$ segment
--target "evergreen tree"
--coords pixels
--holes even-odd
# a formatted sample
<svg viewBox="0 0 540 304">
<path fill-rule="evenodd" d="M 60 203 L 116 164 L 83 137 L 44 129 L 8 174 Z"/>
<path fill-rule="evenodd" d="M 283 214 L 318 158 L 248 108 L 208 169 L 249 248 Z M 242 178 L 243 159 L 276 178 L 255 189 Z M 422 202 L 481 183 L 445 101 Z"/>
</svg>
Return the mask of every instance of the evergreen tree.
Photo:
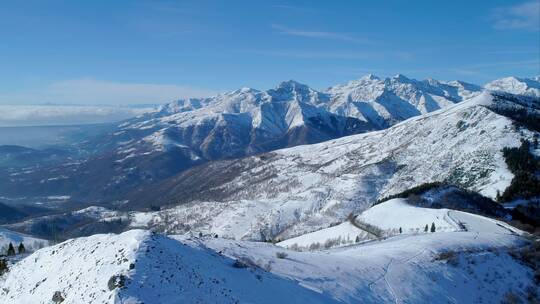
<svg viewBox="0 0 540 304">
<path fill-rule="evenodd" d="M 12 256 L 16 254 L 15 251 L 14 247 L 13 247 L 12 243 L 9 243 L 9 246 L 7 252 L 7 256 Z"/>
<path fill-rule="evenodd" d="M 20 254 L 24 254 L 26 251 L 25 247 L 22 242 L 21 242 L 18 248 L 18 253 Z"/>
<path fill-rule="evenodd" d="M 424 228 L 424 232 L 428 232 L 428 230 L 429 228 L 427 223 Z"/>
<path fill-rule="evenodd" d="M 8 265 L 6 260 L 4 259 L 0 259 L 0 275 L 3 275 L 8 269 Z"/>
<path fill-rule="evenodd" d="M 435 232 L 436 230 L 436 228 L 434 222 L 432 222 L 431 228 L 431 232 Z"/>
<path fill-rule="evenodd" d="M 356 236 L 355 242 L 358 243 L 360 242 L 360 237 L 358 236 Z"/>
<path fill-rule="evenodd" d="M 400 226 L 399 228 L 399 232 L 401 235 L 402 231 L 402 228 Z"/>
</svg>

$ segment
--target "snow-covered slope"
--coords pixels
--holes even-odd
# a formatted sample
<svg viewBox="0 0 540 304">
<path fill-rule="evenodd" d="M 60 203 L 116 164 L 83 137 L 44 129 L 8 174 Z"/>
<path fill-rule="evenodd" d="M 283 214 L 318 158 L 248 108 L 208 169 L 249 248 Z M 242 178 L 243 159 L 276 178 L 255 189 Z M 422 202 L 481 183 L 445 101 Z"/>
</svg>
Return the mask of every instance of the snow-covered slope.
<svg viewBox="0 0 540 304">
<path fill-rule="evenodd" d="M 234 261 L 219 255 L 200 244 L 184 245 L 177 241 L 163 236 L 140 230 L 134 230 L 118 235 L 95 235 L 91 237 L 70 240 L 52 247 L 41 249 L 12 267 L 1 284 L 0 303 L 52 303 L 53 299 L 63 299 L 62 303 L 68 304 L 125 303 L 334 303 L 331 297 L 304 288 L 291 280 L 277 276 L 259 269 L 241 265 L 237 267 L 233 266 Z"/>
<path fill-rule="evenodd" d="M 434 224 L 437 232 L 446 231 L 459 231 L 460 229 L 457 221 L 453 220 L 449 214 L 451 210 L 445 209 L 436 209 L 422 208 L 408 205 L 404 199 L 393 199 L 377 205 L 376 205 L 361 213 L 357 220 L 377 227 L 386 231 L 396 231 L 402 228 L 402 233 L 414 233 L 423 232 L 426 224 L 430 230 L 432 224 Z"/>
<path fill-rule="evenodd" d="M 533 78 L 526 78 L 508 77 L 495 80 L 485 85 L 484 87 L 489 90 L 494 91 L 500 91 L 509 93 L 513 94 L 530 96 L 535 97 L 540 97 L 540 76 Z"/>
<path fill-rule="evenodd" d="M 522 246 L 525 241 L 518 236 L 521 232 L 498 221 L 458 211 L 446 210 L 457 221 L 468 229 L 464 230 L 447 229 L 431 233 L 404 233 L 378 241 L 347 244 L 341 248 L 297 252 L 263 243 L 217 239 L 206 239 L 206 245 L 230 257 L 247 257 L 263 265 L 271 264 L 270 271 L 278 275 L 299 281 L 303 286 L 326 293 L 345 303 L 499 303 L 510 295 L 523 301 L 530 295 L 539 292 L 533 277 L 533 270 L 509 255 L 509 249 Z M 439 221 L 441 226 L 455 227 L 451 219 L 441 220 L 441 210 L 419 208 L 405 205 L 403 201 L 397 200 L 383 203 L 367 211 L 363 217 L 386 227 L 409 226 L 423 227 L 426 221 Z M 312 238 L 312 242 L 322 242 L 321 237 L 334 239 L 355 233 L 352 226 L 340 225 L 302 236 L 291 240 L 302 242 Z M 394 225 L 391 219 L 397 219 L 404 212 L 409 216 Z"/>
<path fill-rule="evenodd" d="M 512 102 L 502 97 L 485 93 L 468 101 L 434 112 L 407 120 L 386 130 L 351 136 L 318 144 L 294 147 L 236 161 L 217 162 L 190 170 L 171 179 L 160 186 L 134 196 L 131 207 L 141 202 L 142 206 L 149 200 L 155 203 L 155 193 L 160 193 L 160 200 L 163 204 L 180 205 L 163 213 L 170 219 L 172 230 L 185 231 L 185 225 L 192 229 L 238 238 L 256 239 L 273 238 L 285 239 L 323 228 L 335 222 L 343 222 L 351 212 L 358 213 L 364 210 L 379 199 L 428 182 L 445 181 L 476 191 L 493 198 L 498 191 L 503 192 L 513 177 L 507 168 L 501 150 L 505 147 L 519 146 L 521 138 L 531 138 L 533 133 L 525 129 L 519 130 L 515 127 L 512 120 L 489 109 L 499 102 Z"/>
<path fill-rule="evenodd" d="M 308 233 L 277 243 L 278 246 L 301 251 L 325 248 L 329 248 L 343 246 L 347 246 L 356 243 L 364 242 L 369 240 L 376 239 L 376 238 L 368 232 L 362 230 L 355 226 L 351 222 L 347 221 L 332 227 L 322 229 L 314 232 Z"/>
<path fill-rule="evenodd" d="M 380 239 L 400 235 L 413 235 L 435 233 L 443 233 L 465 231 L 507 234 L 522 234 L 522 232 L 503 222 L 473 214 L 445 208 L 423 208 L 410 205 L 406 199 L 399 198 L 383 202 L 372 207 L 353 217 L 349 217 L 348 221 L 332 227 L 326 228 L 282 241 L 278 245 L 287 248 L 292 248 L 298 250 L 304 250 L 316 248 L 328 248 L 344 246 L 376 239 Z M 431 231 L 433 224 L 435 231 Z"/>
<path fill-rule="evenodd" d="M 433 233 L 404 233 L 369 242 L 341 244 L 345 247 L 320 250 L 294 251 L 268 243 L 230 240 L 211 237 L 202 238 L 185 236 L 168 237 L 141 230 L 132 230 L 119 235 L 107 234 L 75 239 L 38 251 L 14 265 L 0 281 L 0 303 L 51 303 L 54 298 L 66 303 L 327 303 L 498 303 L 510 296 L 522 300 L 538 292 L 539 287 L 535 285 L 533 270 L 509 254 L 509 250 L 516 252 L 527 242 L 519 236 L 522 232 L 498 221 L 460 211 L 428 209 L 408 206 L 404 200 L 398 199 L 385 202 L 371 208 L 361 215 L 363 220 L 388 228 L 399 225 L 406 227 L 423 226 L 425 221 L 436 221 L 441 228 L 444 222 L 457 229 L 440 229 Z M 345 223 L 300 237 L 296 241 L 322 242 L 322 237 L 333 239 L 356 234 L 359 228 Z M 395 221 L 401 215 L 406 218 Z"/>
<path fill-rule="evenodd" d="M 4 228 L 0 228 L 0 250 L 1 250 L 0 254 L 5 254 L 9 243 L 12 243 L 15 247 L 22 243 L 24 244 L 25 248 L 29 251 L 33 251 L 49 245 L 49 241 L 33 237 L 23 234 L 15 232 L 9 230 Z"/>
</svg>

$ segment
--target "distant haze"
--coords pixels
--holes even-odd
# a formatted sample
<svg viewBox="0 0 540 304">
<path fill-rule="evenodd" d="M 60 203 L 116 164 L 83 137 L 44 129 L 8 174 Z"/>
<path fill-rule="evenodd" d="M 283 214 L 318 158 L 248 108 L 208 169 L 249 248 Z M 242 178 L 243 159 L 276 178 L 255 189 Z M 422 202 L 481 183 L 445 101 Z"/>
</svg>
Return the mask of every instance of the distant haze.
<svg viewBox="0 0 540 304">
<path fill-rule="evenodd" d="M 24 105 L 20 106 L 8 105 L 0 105 L 0 127 L 27 126 L 76 125 L 115 122 L 142 114 L 146 112 L 153 111 L 156 107 L 125 107 L 103 106 L 51 105 Z"/>
</svg>

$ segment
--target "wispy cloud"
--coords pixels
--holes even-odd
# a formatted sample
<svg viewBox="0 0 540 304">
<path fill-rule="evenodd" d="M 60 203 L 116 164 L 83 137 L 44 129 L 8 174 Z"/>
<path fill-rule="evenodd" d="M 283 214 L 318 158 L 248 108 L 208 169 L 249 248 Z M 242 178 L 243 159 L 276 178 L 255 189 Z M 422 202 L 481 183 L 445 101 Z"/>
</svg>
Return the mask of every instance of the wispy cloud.
<svg viewBox="0 0 540 304">
<path fill-rule="evenodd" d="M 411 60 L 414 58 L 414 54 L 408 52 L 392 51 L 367 51 L 361 50 L 355 51 L 327 50 L 325 51 L 309 50 L 279 49 L 250 49 L 246 50 L 240 50 L 238 51 L 248 53 L 266 56 L 270 56 L 285 57 L 297 59 L 330 59 L 345 60 L 368 59 L 396 58 L 402 60 Z"/>
<path fill-rule="evenodd" d="M 540 1 L 536 0 L 532 0 L 514 6 L 500 7 L 494 9 L 491 16 L 494 22 L 494 28 L 502 30 L 515 29 L 540 30 Z"/>
<path fill-rule="evenodd" d="M 180 98 L 209 96 L 214 95 L 217 91 L 207 89 L 181 85 L 170 84 L 126 83 L 105 81 L 86 78 L 61 81 L 50 84 L 43 89 L 29 92 L 21 92 L 0 94 L 0 104 L 29 104 L 52 103 L 67 104 L 90 105 L 102 104 L 113 105 L 161 103 Z"/>
<path fill-rule="evenodd" d="M 374 44 L 369 39 L 365 39 L 354 36 L 347 33 L 343 33 L 322 31 L 315 31 L 295 29 L 280 25 L 276 24 L 272 24 L 271 27 L 278 32 L 282 34 L 301 37 L 319 39 L 336 40 L 356 43 L 367 44 Z"/>
</svg>

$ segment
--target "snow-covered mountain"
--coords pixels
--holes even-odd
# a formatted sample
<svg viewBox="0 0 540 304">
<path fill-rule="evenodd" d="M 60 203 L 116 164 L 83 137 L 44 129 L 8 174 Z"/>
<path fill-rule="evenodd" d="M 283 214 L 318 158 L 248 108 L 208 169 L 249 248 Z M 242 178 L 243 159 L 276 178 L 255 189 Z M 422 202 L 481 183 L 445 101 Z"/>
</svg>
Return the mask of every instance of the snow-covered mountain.
<svg viewBox="0 0 540 304">
<path fill-rule="evenodd" d="M 387 127 L 408 118 L 437 110 L 478 95 L 483 89 L 475 85 L 459 81 L 444 82 L 431 79 L 420 81 L 399 74 L 391 78 L 381 79 L 371 74 L 343 85 L 338 85 L 330 88 L 326 91 L 330 96 L 331 101 L 327 106 L 332 112 L 347 116 L 355 117 L 365 121 L 369 121 L 382 128 Z"/>
<path fill-rule="evenodd" d="M 151 204 L 177 207 L 162 212 L 168 219 L 170 231 L 191 229 L 241 239 L 287 238 L 316 230 L 344 220 L 351 212 L 356 213 L 365 209 L 377 200 L 428 182 L 442 181 L 455 184 L 493 198 L 509 186 L 514 175 L 507 168 L 502 152 L 502 148 L 519 146 L 523 138 L 532 139 L 535 132 L 515 125 L 514 120 L 497 113 L 499 107 L 521 109 L 520 98 L 513 95 L 496 95 L 485 92 L 477 97 L 447 108 L 407 120 L 385 130 L 346 137 L 317 144 L 300 146 L 238 160 L 214 162 L 189 170 L 154 187 L 134 194 L 125 208 L 143 208 Z M 523 98 L 537 107 L 529 109 L 538 113 L 539 100 Z"/>
<path fill-rule="evenodd" d="M 62 195 L 81 200 L 123 199 L 123 195 L 135 188 L 162 180 L 189 168 L 211 160 L 241 157 L 298 145 L 316 143 L 353 134 L 385 128 L 405 119 L 451 105 L 464 99 L 479 94 L 481 88 L 461 82 L 441 82 L 434 80 L 417 81 L 401 75 L 381 80 L 371 74 L 356 81 L 322 91 L 318 91 L 292 80 L 280 83 L 276 88 L 264 91 L 245 88 L 208 98 L 179 100 L 163 106 L 158 111 L 139 116 L 121 123 L 110 133 L 96 137 L 79 145 L 78 149 L 92 156 L 76 161 L 66 161 L 59 166 L 24 170 L 20 172 L 8 172 L 0 184 L 0 194 L 7 197 Z"/>
<path fill-rule="evenodd" d="M 208 249 L 202 244 L 184 245 L 180 242 L 167 237 L 140 230 L 134 230 L 118 235 L 100 235 L 70 240 L 60 244 L 40 250 L 13 266 L 5 278 L 4 283 L 0 278 L 0 303 L 62 303 L 66 304 L 127 303 L 337 303 L 332 298 L 301 286 L 296 282 L 250 266 L 222 256 Z"/>
<path fill-rule="evenodd" d="M 289 250 L 287 245 L 233 240 L 212 237 L 164 236 L 141 230 L 133 230 L 118 235 L 106 234 L 70 240 L 55 246 L 42 249 L 14 265 L 6 275 L 0 279 L 0 302 L 5 303 L 189 303 L 460 303 L 498 303 L 509 298 L 522 300 L 534 297 L 539 288 L 534 279 L 534 270 L 519 260 L 521 248 L 528 244 L 521 231 L 499 221 L 459 211 L 420 208 L 408 205 L 406 200 L 396 199 L 379 204 L 361 214 L 361 220 L 391 232 L 403 227 L 403 233 L 396 233 L 374 242 L 358 242 L 354 238 L 367 232 L 353 225 L 347 232 L 337 226 L 303 236 L 308 243 L 327 243 L 329 239 L 347 239 L 354 240 L 337 248 L 323 246 L 306 251 Z M 433 222 L 436 226 L 434 231 L 425 232 L 422 227 Z"/>
<path fill-rule="evenodd" d="M 484 87 L 489 90 L 494 91 L 499 91 L 506 92 L 518 95 L 523 95 L 535 97 L 540 97 L 540 76 L 537 76 L 533 78 L 526 78 L 508 77 L 495 80 L 485 85 Z"/>
<path fill-rule="evenodd" d="M 273 89 L 263 91 L 245 88 L 208 98 L 179 100 L 163 106 L 157 111 L 128 120 L 115 127 L 113 131 L 81 143 L 75 148 L 85 156 L 75 161 L 67 160 L 58 165 L 10 170 L 0 173 L 0 196 L 11 197 L 29 197 L 70 196 L 73 200 L 90 201 L 122 201 L 129 192 L 147 185 L 157 183 L 192 167 L 214 160 L 237 158 L 304 144 L 311 144 L 360 133 L 386 128 L 406 119 L 451 106 L 481 93 L 482 87 L 458 81 L 444 82 L 431 79 L 420 81 L 399 75 L 384 80 L 370 74 L 360 79 L 319 91 L 294 81 L 283 82 Z"/>
</svg>

